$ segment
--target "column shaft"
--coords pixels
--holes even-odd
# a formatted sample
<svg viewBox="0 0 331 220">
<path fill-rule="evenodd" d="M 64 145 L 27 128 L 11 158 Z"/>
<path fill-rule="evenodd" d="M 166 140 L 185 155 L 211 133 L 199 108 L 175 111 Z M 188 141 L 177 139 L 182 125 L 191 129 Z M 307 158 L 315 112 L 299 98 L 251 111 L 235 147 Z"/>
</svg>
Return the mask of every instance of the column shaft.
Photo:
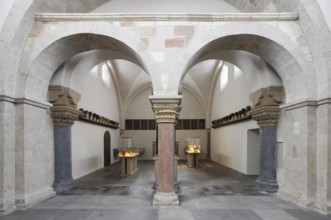
<svg viewBox="0 0 331 220">
<path fill-rule="evenodd" d="M 276 169 L 275 158 L 276 158 L 275 154 L 277 129 L 277 125 L 272 125 L 274 126 L 260 126 L 260 137 L 259 141 L 260 147 L 260 161 L 259 176 L 256 182 L 257 184 L 267 191 L 273 192 L 277 191 L 278 187 L 278 185 L 276 179 Z"/>
<path fill-rule="evenodd" d="M 53 186 L 57 193 L 62 193 L 70 189 L 73 185 L 72 170 L 71 147 L 71 125 L 54 125 L 54 143 L 55 147 L 54 151 L 55 161 L 55 178 Z"/>
<path fill-rule="evenodd" d="M 173 174 L 174 168 L 174 128 L 175 130 L 174 124 L 170 123 L 161 123 L 157 125 L 159 130 L 158 135 L 159 142 L 158 165 L 158 191 L 161 192 L 173 192 L 174 190 L 174 172 Z"/>
</svg>

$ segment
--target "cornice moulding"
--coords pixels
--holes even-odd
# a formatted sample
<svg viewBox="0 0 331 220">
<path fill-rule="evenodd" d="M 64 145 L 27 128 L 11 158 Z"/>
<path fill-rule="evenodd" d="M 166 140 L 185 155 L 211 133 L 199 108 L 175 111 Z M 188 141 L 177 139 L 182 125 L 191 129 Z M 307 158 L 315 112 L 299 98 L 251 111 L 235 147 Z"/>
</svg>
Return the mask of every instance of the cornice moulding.
<svg viewBox="0 0 331 220">
<path fill-rule="evenodd" d="M 299 14 L 294 12 L 289 12 L 287 13 L 240 13 L 198 14 L 172 13 L 116 13 L 39 13 L 35 14 L 35 20 L 37 21 L 50 22 L 55 21 L 99 21 L 195 21 L 200 22 L 223 21 L 294 21 L 299 20 Z"/>
</svg>

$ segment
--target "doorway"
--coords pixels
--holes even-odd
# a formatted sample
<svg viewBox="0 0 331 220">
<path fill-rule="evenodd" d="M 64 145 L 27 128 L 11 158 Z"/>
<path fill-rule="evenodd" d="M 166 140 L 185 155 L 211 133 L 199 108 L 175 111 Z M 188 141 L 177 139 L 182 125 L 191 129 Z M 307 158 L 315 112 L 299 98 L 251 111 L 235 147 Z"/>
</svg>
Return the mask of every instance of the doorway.
<svg viewBox="0 0 331 220">
<path fill-rule="evenodd" d="M 247 130 L 247 174 L 250 175 L 257 175 L 259 174 L 260 160 L 260 154 L 259 135 L 259 129 L 251 129 Z"/>
<path fill-rule="evenodd" d="M 110 166 L 111 164 L 111 137 L 109 131 L 106 131 L 104 135 L 104 167 Z"/>
</svg>

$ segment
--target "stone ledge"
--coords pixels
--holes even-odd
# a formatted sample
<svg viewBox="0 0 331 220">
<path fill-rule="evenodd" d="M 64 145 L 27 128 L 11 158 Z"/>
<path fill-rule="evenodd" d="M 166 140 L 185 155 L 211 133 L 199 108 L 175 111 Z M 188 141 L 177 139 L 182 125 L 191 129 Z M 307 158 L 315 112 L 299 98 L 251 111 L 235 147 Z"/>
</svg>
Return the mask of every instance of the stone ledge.
<svg viewBox="0 0 331 220">
<path fill-rule="evenodd" d="M 294 12 L 290 12 L 286 13 L 231 13 L 209 14 L 195 14 L 173 13 L 151 14 L 127 13 L 39 13 L 35 14 L 35 20 L 38 21 L 48 22 L 57 21 L 106 21 L 149 21 L 202 21 L 206 22 L 213 21 L 294 21 L 299 20 L 299 14 Z"/>
<path fill-rule="evenodd" d="M 300 100 L 296 102 L 288 103 L 281 105 L 280 106 L 281 109 L 285 111 L 287 111 L 297 109 L 304 107 L 312 107 L 310 106 L 316 107 L 322 105 L 331 104 L 331 98 L 324 98 L 326 99 L 314 100 Z"/>
<path fill-rule="evenodd" d="M 52 106 L 53 106 L 52 104 L 47 102 L 37 101 L 26 98 L 16 98 L 4 95 L 0 95 L 0 101 L 9 102 L 15 104 L 25 104 L 40 108 L 44 109 L 48 109 Z"/>
</svg>

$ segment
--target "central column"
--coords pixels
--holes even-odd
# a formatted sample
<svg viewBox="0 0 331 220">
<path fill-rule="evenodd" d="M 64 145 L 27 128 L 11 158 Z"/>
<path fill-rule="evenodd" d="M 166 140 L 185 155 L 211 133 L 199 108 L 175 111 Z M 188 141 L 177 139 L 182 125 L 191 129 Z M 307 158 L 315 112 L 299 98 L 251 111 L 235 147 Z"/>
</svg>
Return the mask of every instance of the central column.
<svg viewBox="0 0 331 220">
<path fill-rule="evenodd" d="M 175 153 L 174 155 L 175 147 L 175 123 L 179 113 L 181 109 L 180 102 L 181 104 L 181 96 L 177 96 L 176 98 L 165 98 L 149 97 L 152 104 L 152 108 L 154 112 L 157 125 L 158 133 L 158 165 L 157 180 L 158 184 L 157 187 L 157 191 L 154 196 L 153 201 L 153 206 L 178 206 L 179 204 L 178 196 L 175 192 L 174 185 Z"/>
</svg>

